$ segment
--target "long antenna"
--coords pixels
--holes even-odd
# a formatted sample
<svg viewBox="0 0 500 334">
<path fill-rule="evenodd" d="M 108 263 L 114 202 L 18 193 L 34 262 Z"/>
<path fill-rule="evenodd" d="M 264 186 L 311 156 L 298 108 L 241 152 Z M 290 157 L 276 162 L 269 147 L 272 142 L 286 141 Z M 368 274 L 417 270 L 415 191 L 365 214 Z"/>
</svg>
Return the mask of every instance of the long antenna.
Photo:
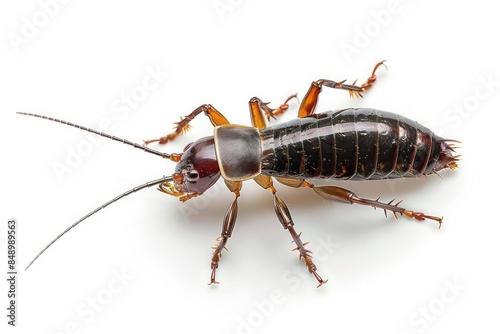
<svg viewBox="0 0 500 334">
<path fill-rule="evenodd" d="M 172 155 L 155 150 L 148 147 L 147 146 L 132 142 L 128 140 L 120 138 L 115 136 L 73 123 L 50 117 L 37 114 L 22 112 L 17 112 L 17 114 L 35 117 L 56 122 L 73 127 L 96 134 L 103 137 L 123 143 L 142 150 L 146 152 L 160 156 L 164 158 L 171 159 L 172 161 Z"/>
<path fill-rule="evenodd" d="M 162 178 L 147 182 L 141 185 L 135 187 L 108 201 L 92 211 L 88 213 L 77 221 L 67 228 L 61 233 L 39 252 L 36 256 L 28 265 L 25 269 L 26 270 L 53 244 L 64 235 L 76 226 L 94 214 L 122 198 L 137 191 L 159 184 L 168 181 L 172 181 L 172 177 L 168 176 L 169 177 L 162 177 Z"/>
</svg>

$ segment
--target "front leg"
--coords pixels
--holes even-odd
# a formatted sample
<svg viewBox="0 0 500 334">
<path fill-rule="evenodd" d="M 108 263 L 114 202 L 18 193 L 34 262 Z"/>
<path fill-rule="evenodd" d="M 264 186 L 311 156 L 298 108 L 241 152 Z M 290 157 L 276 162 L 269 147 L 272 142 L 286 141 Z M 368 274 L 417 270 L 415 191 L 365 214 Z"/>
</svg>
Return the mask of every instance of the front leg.
<svg viewBox="0 0 500 334">
<path fill-rule="evenodd" d="M 240 195 L 240 191 L 242 186 L 242 182 L 234 182 L 226 181 L 226 184 L 230 190 L 234 193 L 236 197 L 228 209 L 224 217 L 222 229 L 220 237 L 216 238 L 217 242 L 216 245 L 211 248 L 214 249 L 211 262 L 211 267 L 212 271 L 210 280 L 209 285 L 214 284 L 220 284 L 216 280 L 216 271 L 219 265 L 220 258 L 222 257 L 222 251 L 226 249 L 226 245 L 228 241 L 232 234 L 235 224 L 237 216 L 238 208 L 238 199 Z"/>
<path fill-rule="evenodd" d="M 181 121 L 175 123 L 174 132 L 171 133 L 156 139 L 147 140 L 144 142 L 146 146 L 147 145 L 153 142 L 157 142 L 160 144 L 164 144 L 174 139 L 179 135 L 184 133 L 189 130 L 191 126 L 189 124 L 195 117 L 202 113 L 204 113 L 210 120 L 213 126 L 216 126 L 225 124 L 229 124 L 229 121 L 218 111 L 210 104 L 205 104 L 200 106 L 188 115 L 181 119 Z"/>
</svg>

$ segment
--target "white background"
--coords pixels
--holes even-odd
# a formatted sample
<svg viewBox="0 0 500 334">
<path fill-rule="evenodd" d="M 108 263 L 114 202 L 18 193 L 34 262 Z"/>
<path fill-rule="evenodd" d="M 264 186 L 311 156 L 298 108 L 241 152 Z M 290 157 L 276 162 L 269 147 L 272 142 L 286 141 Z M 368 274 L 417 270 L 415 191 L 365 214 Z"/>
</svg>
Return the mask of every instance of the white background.
<svg viewBox="0 0 500 334">
<path fill-rule="evenodd" d="M 20 111 L 40 113 L 96 128 L 103 119 L 110 119 L 113 134 L 138 142 L 168 133 L 173 123 L 203 103 L 211 103 L 233 123 L 250 124 L 247 102 L 253 95 L 277 105 L 295 91 L 302 98 L 311 81 L 319 78 L 365 80 L 376 61 L 387 59 L 388 70 L 379 69 L 377 85 L 362 99 L 350 100 L 346 93 L 324 89 L 319 110 L 356 106 L 367 106 L 400 113 L 436 130 L 441 135 L 462 141 L 460 169 L 424 179 L 341 184 L 363 196 L 387 201 L 397 196 L 407 208 L 446 217 L 441 231 L 433 221 L 420 224 L 408 219 L 385 218 L 381 211 L 326 202 L 307 189 L 297 190 L 278 185 L 280 196 L 289 205 L 298 230 L 316 253 L 318 272 L 330 281 L 320 289 L 291 250 L 290 237 L 275 218 L 271 194 L 251 182 L 244 183 L 237 225 L 217 274 L 220 286 L 209 286 L 211 247 L 220 232 L 222 218 L 233 197 L 220 182 L 207 195 L 184 204 L 153 189 L 140 191 L 98 213 L 60 240 L 26 272 L 21 271 L 18 284 L 18 333 L 108 333 L 112 332 L 269 333 L 283 332 L 392 333 L 497 332 L 499 327 L 498 208 L 495 199 L 498 182 L 498 139 L 500 81 L 497 8 L 487 1 L 442 4 L 431 1 L 267 1 L 67 1 L 22 1 L 1 5 L 1 133 L 2 221 L 14 216 L 19 222 L 18 260 L 22 268 L 60 231 L 105 201 L 137 185 L 172 173 L 175 164 L 105 139 L 94 145 L 82 131 L 14 113 Z M 201 115 L 185 137 L 158 149 L 178 153 L 187 142 L 212 133 L 210 122 Z M 138 94 L 150 68 L 169 73 L 128 110 L 122 100 L 125 95 Z M 90 151 L 59 179 L 52 166 L 66 163 L 70 151 L 85 147 Z M 6 286 L 2 278 L 2 328 L 5 324 Z M 279 121 L 294 118 L 298 104 L 293 100 L 290 112 Z M 2 254 L 5 254 L 5 230 L 2 226 Z"/>
</svg>

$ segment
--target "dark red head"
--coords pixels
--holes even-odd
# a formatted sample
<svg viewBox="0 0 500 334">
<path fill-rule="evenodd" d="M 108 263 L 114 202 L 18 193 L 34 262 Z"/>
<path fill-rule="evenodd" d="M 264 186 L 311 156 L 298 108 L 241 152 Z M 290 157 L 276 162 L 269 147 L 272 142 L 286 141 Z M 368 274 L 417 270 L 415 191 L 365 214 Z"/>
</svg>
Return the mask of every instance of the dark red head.
<svg viewBox="0 0 500 334">
<path fill-rule="evenodd" d="M 172 174 L 173 182 L 173 188 L 169 194 L 176 196 L 183 196 L 179 199 L 185 200 L 203 193 L 213 185 L 220 178 L 220 172 L 216 157 L 213 137 L 204 137 L 186 146 L 182 155 L 175 168 L 174 174 Z"/>
</svg>

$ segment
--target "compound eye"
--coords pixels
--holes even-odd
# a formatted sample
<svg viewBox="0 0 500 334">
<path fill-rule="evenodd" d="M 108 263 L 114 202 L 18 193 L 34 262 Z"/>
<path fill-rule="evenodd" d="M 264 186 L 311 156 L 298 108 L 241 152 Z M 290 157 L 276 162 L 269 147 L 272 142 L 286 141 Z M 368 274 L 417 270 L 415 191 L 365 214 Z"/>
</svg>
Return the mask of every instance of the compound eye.
<svg viewBox="0 0 500 334">
<path fill-rule="evenodd" d="M 198 171 L 194 170 L 188 170 L 184 175 L 187 181 L 191 182 L 195 182 L 199 180 L 199 175 Z"/>
</svg>

